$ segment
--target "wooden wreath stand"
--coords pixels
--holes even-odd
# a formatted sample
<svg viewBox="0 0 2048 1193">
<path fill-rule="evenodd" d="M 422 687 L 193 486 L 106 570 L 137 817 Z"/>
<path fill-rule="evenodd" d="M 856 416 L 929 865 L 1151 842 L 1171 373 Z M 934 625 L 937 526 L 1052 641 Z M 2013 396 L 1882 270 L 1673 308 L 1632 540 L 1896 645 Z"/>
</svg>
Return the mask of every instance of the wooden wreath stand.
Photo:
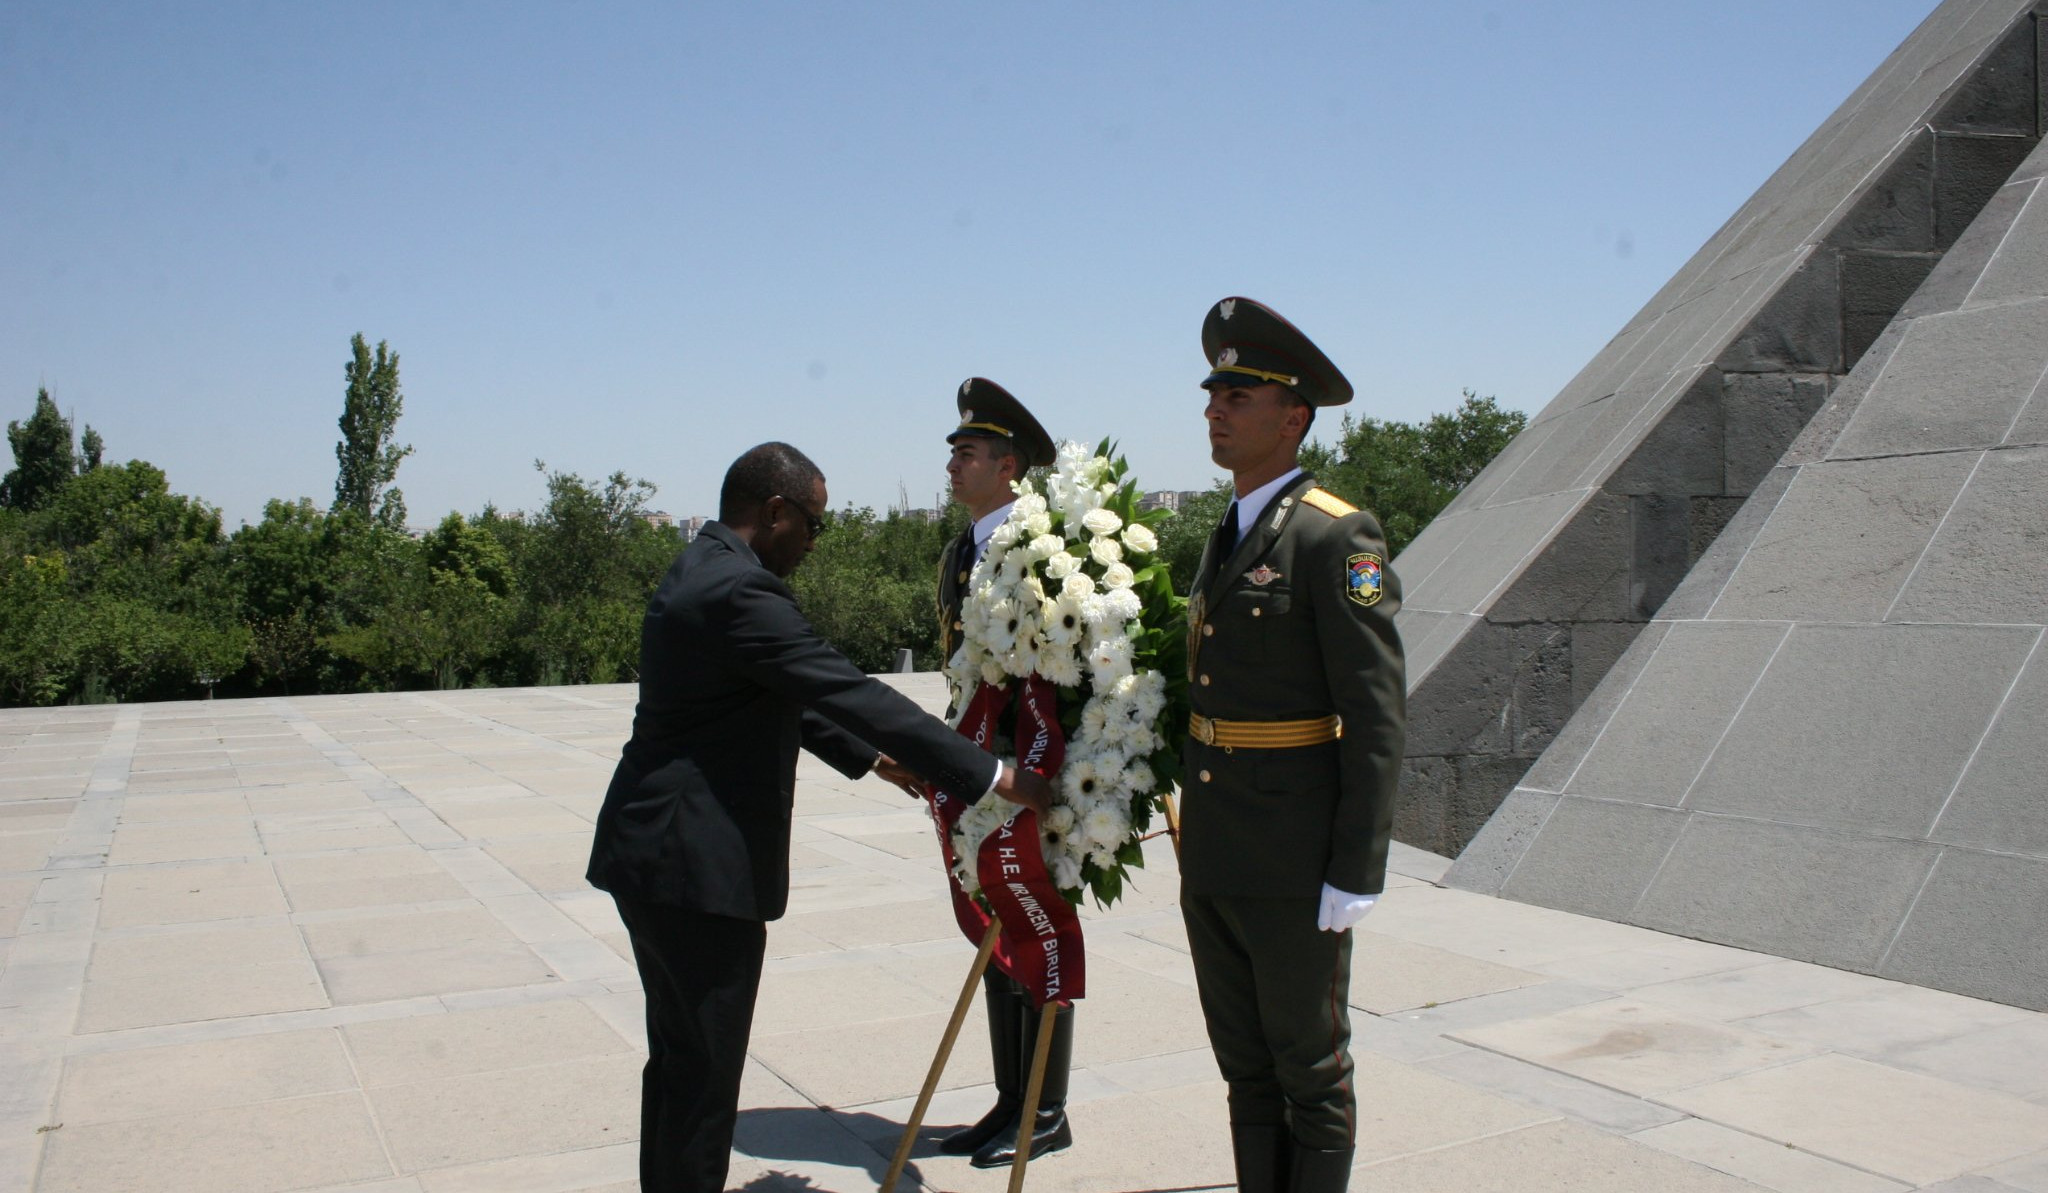
<svg viewBox="0 0 2048 1193">
<path fill-rule="evenodd" d="M 879 1192 L 893 1193 L 910 1157 L 920 1127 L 973 1001 L 974 992 L 989 964 L 1002 922 L 992 918 L 985 932 L 958 999 Z M 1021 1193 L 1031 1152 L 1033 1125 L 1038 1108 L 1058 1004 L 1050 1001 L 1040 1010 L 1040 1022 L 1020 1114 L 1016 1156 L 1010 1175 L 1007 1193 Z M 1170 792 L 1163 796 L 1167 830 L 1178 858 L 1180 849 L 1178 810 Z"/>
</svg>

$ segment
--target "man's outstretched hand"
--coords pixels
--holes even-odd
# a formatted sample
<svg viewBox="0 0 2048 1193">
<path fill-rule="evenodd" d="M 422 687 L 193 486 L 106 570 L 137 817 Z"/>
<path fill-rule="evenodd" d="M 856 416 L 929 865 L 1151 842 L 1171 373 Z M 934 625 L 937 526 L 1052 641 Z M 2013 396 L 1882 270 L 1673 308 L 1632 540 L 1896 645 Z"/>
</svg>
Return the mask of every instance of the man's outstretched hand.
<svg viewBox="0 0 2048 1193">
<path fill-rule="evenodd" d="M 873 773 L 903 790 L 913 798 L 922 800 L 925 795 L 925 785 L 915 774 L 889 756 L 884 754 L 877 757 L 873 766 Z"/>
<path fill-rule="evenodd" d="M 1042 815 L 1049 810 L 1054 790 L 1049 780 L 1033 771 L 1023 770 L 1006 763 L 1002 767 L 995 788 L 996 793 L 1006 800 L 1026 807 Z"/>
</svg>

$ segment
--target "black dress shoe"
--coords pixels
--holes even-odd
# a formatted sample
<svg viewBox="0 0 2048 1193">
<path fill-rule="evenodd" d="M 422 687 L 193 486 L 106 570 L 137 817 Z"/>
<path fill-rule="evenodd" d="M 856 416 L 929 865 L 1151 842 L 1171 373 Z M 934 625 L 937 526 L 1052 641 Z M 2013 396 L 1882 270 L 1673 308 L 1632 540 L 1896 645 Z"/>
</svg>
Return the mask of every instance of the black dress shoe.
<svg viewBox="0 0 2048 1193">
<path fill-rule="evenodd" d="M 1071 1127 L 1063 1107 L 1040 1112 L 1036 1119 L 1038 1128 L 1032 1134 L 1031 1159 L 1071 1147 L 1073 1140 Z M 1017 1153 L 1017 1133 L 1014 1126 L 1004 1130 L 971 1157 L 970 1165 L 979 1169 L 1001 1168 L 1014 1164 Z"/>
</svg>

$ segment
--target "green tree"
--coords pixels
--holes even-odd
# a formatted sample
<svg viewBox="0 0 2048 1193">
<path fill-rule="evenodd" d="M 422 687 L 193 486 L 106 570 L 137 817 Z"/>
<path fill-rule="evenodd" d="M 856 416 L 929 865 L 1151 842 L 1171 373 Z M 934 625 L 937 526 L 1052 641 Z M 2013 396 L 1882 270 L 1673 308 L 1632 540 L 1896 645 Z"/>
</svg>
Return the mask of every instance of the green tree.
<svg viewBox="0 0 2048 1193">
<path fill-rule="evenodd" d="M 524 655 L 516 669 L 527 681 L 541 684 L 604 683 L 637 678 L 639 625 L 648 597 L 682 545 L 674 530 L 654 527 L 644 517 L 655 488 L 617 471 L 599 488 L 574 473 L 548 472 L 543 461 L 535 464 L 547 477 L 548 502 L 523 531 L 511 537 L 490 520 L 480 519 L 480 527 L 494 538 L 516 538 L 521 552 L 512 561 L 522 589 L 515 631 Z"/>
<path fill-rule="evenodd" d="M 1167 565 L 1176 594 L 1186 596 L 1195 578 L 1206 543 L 1228 507 L 1232 493 L 1230 482 L 1226 478 L 1191 500 L 1186 501 L 1174 515 L 1161 524 L 1157 532 L 1160 542 L 1159 557 Z"/>
<path fill-rule="evenodd" d="M 394 444 L 395 428 L 404 408 L 399 378 L 399 357 L 380 340 L 373 354 L 360 332 L 351 339 L 352 358 L 345 367 L 346 388 L 344 410 L 338 422 L 342 437 L 335 448 L 338 462 L 334 510 L 349 511 L 393 529 L 403 529 L 405 514 L 402 492 L 393 485 L 400 463 L 414 449 Z"/>
<path fill-rule="evenodd" d="M 95 429 L 88 424 L 84 429 L 80 439 L 80 451 L 77 470 L 82 473 L 99 468 L 102 463 L 104 451 L 104 441 Z"/>
<path fill-rule="evenodd" d="M 815 548 L 789 581 L 804 613 L 821 635 L 864 671 L 892 671 L 898 649 L 911 649 L 916 669 L 931 670 L 944 664 L 938 657 L 937 563 L 945 546 L 965 525 L 965 510 L 953 504 L 938 521 L 894 511 L 878 517 L 872 509 L 850 507 L 825 515 L 826 525 Z"/>
<path fill-rule="evenodd" d="M 1500 407 L 1494 397 L 1480 397 L 1467 389 L 1456 411 L 1436 414 L 1420 424 L 1344 417 L 1335 446 L 1304 452 L 1304 461 L 1323 486 L 1342 497 L 1377 514 L 1386 532 L 1390 553 L 1396 555 L 1525 427 L 1527 415 Z"/>
<path fill-rule="evenodd" d="M 262 522 L 238 529 L 228 542 L 229 574 L 241 602 L 241 615 L 251 634 L 252 681 L 261 688 L 276 684 L 283 692 L 319 690 L 319 671 L 333 662 L 318 640 L 326 628 L 334 539 L 327 515 L 306 498 L 293 503 L 275 499 L 266 503 Z"/>
<path fill-rule="evenodd" d="M 29 512 L 42 509 L 78 470 L 71 421 L 63 417 L 45 388 L 39 388 L 33 412 L 25 422 L 9 421 L 6 433 L 16 466 L 0 480 L 0 506 Z"/>
</svg>

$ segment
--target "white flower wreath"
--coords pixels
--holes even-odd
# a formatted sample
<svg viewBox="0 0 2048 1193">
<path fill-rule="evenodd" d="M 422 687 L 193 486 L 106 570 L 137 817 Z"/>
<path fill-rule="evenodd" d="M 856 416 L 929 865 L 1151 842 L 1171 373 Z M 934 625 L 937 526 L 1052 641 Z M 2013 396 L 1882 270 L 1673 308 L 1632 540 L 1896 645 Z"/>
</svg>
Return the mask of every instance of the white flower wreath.
<svg viewBox="0 0 2048 1193">
<path fill-rule="evenodd" d="M 1055 883 L 1072 903 L 1088 890 L 1105 906 L 1120 896 L 1127 867 L 1142 866 L 1141 838 L 1163 796 L 1178 778 L 1178 746 L 1186 724 L 1184 601 L 1174 595 L 1153 525 L 1171 515 L 1167 510 L 1137 511 L 1137 486 L 1126 480 L 1127 467 L 1107 441 L 1091 452 L 1079 443 L 1065 442 L 1040 494 L 1028 479 L 1015 484 L 1017 499 L 970 576 L 962 611 L 963 643 L 946 668 L 956 710 L 964 710 L 979 684 L 1001 685 L 1036 674 L 1056 685 L 1067 742 L 1056 804 L 1040 821 L 1043 855 Z M 955 876 L 969 895 L 980 889 L 974 865 L 982 840 L 1015 812 L 1014 806 L 991 794 L 963 812 L 954 829 Z"/>
</svg>

